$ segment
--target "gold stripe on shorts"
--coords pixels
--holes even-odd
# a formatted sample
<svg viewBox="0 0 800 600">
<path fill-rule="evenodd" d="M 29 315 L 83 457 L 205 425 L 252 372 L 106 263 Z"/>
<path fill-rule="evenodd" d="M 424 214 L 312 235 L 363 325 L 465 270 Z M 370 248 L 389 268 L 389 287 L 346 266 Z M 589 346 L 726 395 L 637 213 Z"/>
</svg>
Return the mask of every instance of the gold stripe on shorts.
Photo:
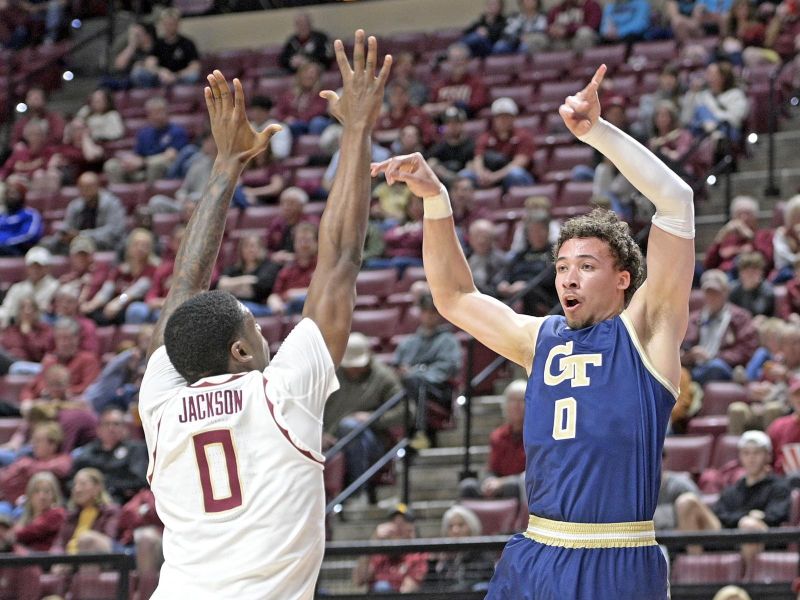
<svg viewBox="0 0 800 600">
<path fill-rule="evenodd" d="M 657 545 L 653 520 L 648 521 L 615 523 L 576 523 L 550 520 L 530 514 L 528 527 L 524 535 L 530 539 L 546 545 L 568 548 L 617 548 L 650 546 Z"/>
</svg>

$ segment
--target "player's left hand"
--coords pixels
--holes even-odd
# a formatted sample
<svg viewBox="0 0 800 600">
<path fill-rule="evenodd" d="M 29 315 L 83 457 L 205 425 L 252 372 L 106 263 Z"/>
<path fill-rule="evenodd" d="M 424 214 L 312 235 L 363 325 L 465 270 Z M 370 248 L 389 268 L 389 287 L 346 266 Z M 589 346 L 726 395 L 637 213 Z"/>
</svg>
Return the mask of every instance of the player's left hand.
<svg viewBox="0 0 800 600">
<path fill-rule="evenodd" d="M 601 109 L 598 92 L 601 85 L 607 69 L 604 63 L 597 70 L 591 81 L 583 90 L 572 96 L 568 96 L 559 109 L 559 113 L 570 131 L 577 137 L 585 135 L 594 125 L 600 117 Z"/>
<path fill-rule="evenodd" d="M 232 96 L 226 78 L 218 69 L 207 77 L 209 85 L 203 90 L 210 119 L 212 133 L 217 147 L 217 158 L 223 160 L 234 160 L 243 166 L 250 160 L 265 150 L 272 136 L 282 129 L 280 125 L 270 125 L 261 132 L 257 132 L 247 120 L 243 88 L 238 78 L 233 80 L 234 92 Z"/>
</svg>

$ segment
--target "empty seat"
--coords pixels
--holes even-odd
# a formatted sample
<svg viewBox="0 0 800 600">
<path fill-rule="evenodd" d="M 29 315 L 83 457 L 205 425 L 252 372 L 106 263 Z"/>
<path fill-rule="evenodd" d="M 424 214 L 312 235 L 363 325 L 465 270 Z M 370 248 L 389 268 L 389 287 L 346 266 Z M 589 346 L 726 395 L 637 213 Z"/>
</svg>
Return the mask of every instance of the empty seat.
<svg viewBox="0 0 800 600">
<path fill-rule="evenodd" d="M 0 399 L 1 399 L 13 404 L 18 404 L 20 392 L 36 378 L 31 375 L 12 375 L 10 374 L 0 377 Z"/>
<path fill-rule="evenodd" d="M 376 296 L 381 302 L 393 293 L 397 279 L 396 269 L 381 269 L 379 270 L 372 270 L 360 271 L 357 276 L 356 283 L 356 291 L 359 296 L 367 295 Z"/>
<path fill-rule="evenodd" d="M 740 384 L 733 382 L 727 382 L 717 381 L 707 383 L 703 388 L 704 393 L 702 406 L 698 414 L 699 416 L 714 415 L 722 415 L 727 414 L 727 408 L 734 401 L 747 402 L 747 396 L 745 388 Z"/>
<path fill-rule="evenodd" d="M 484 62 L 484 74 L 506 74 L 513 75 L 521 72 L 526 69 L 527 56 L 524 52 L 519 54 L 497 55 L 487 57 Z"/>
<path fill-rule="evenodd" d="M 557 71 L 562 73 L 570 69 L 575 60 L 576 53 L 570 50 L 563 50 L 551 52 L 535 52 L 531 58 L 531 67 L 528 71 Z"/>
<path fill-rule="evenodd" d="M 542 84 L 536 99 L 539 102 L 545 102 L 552 101 L 560 103 L 568 96 L 576 93 L 585 87 L 586 82 L 579 80 L 569 80 L 567 81 L 546 82 Z"/>
<path fill-rule="evenodd" d="M 569 181 L 564 186 L 555 204 L 562 207 L 583 206 L 589 206 L 593 195 L 593 182 L 583 182 Z"/>
<path fill-rule="evenodd" d="M 276 205 L 266 205 L 262 206 L 249 206 L 240 214 L 236 229 L 258 229 L 265 230 L 270 224 L 280 213 L 280 207 Z"/>
<path fill-rule="evenodd" d="M 483 535 L 507 534 L 516 531 L 519 512 L 519 500 L 515 498 L 505 498 L 503 499 L 460 499 L 459 504 L 475 512 L 481 522 Z"/>
<path fill-rule="evenodd" d="M 310 194 L 316 193 L 321 187 L 323 177 L 327 167 L 307 167 L 298 169 L 296 170 L 294 176 L 294 185 L 303 189 Z"/>
<path fill-rule="evenodd" d="M 612 71 L 624 62 L 627 54 L 627 44 L 614 44 L 612 45 L 602 45 L 596 46 L 585 52 L 577 62 L 576 68 L 583 68 L 596 69 L 599 64 L 606 64 L 609 70 Z"/>
<path fill-rule="evenodd" d="M 295 139 L 293 153 L 293 155 L 312 156 L 322 153 L 319 146 L 320 140 L 320 135 L 301 135 Z"/>
<path fill-rule="evenodd" d="M 753 582 L 762 583 L 792 582 L 798 574 L 798 563 L 800 560 L 800 555 L 796 552 L 782 551 L 762 551 L 754 559 L 748 579 Z"/>
<path fill-rule="evenodd" d="M 396 308 L 385 308 L 387 309 L 372 310 L 354 311 L 353 316 L 351 330 L 372 337 L 380 339 L 382 344 L 386 344 L 394 333 L 400 316 L 400 311 Z"/>
<path fill-rule="evenodd" d="M 161 179 L 154 181 L 151 185 L 151 191 L 153 195 L 159 194 L 174 198 L 175 194 L 182 184 L 182 181 L 178 179 Z"/>
<path fill-rule="evenodd" d="M 498 98 L 507 97 L 515 101 L 519 108 L 525 108 L 533 99 L 533 85 L 516 85 L 514 86 L 499 86 L 493 87 L 489 90 L 490 94 L 490 99 L 494 100 Z"/>
<path fill-rule="evenodd" d="M 148 199 L 148 187 L 146 183 L 113 183 L 108 186 L 108 190 L 119 198 L 125 208 L 127 213 L 132 213 L 137 207 L 146 203 Z"/>
<path fill-rule="evenodd" d="M 671 576 L 671 583 L 676 584 L 723 583 L 738 582 L 742 575 L 742 559 L 739 553 L 728 552 L 730 553 L 707 553 L 700 555 L 678 555 L 674 561 Z"/>
<path fill-rule="evenodd" d="M 664 468 L 673 471 L 685 471 L 697 475 L 710 465 L 714 437 L 710 435 L 691 436 L 687 435 L 680 436 L 669 436 L 665 439 L 664 448 L 665 455 L 664 462 Z"/>
<path fill-rule="evenodd" d="M 118 572 L 103 572 L 97 573 L 91 572 L 79 571 L 73 576 L 70 588 L 71 597 L 75 600 L 106 600 L 109 598 L 117 597 L 117 593 L 119 576 Z"/>
<path fill-rule="evenodd" d="M 24 420 L 20 418 L 2 418 L 0 421 L 0 444 L 4 444 L 9 441 L 19 426 Z"/>
<path fill-rule="evenodd" d="M 493 187 L 488 189 L 475 190 L 473 196 L 473 209 L 485 208 L 491 210 L 495 209 L 499 207 L 502 195 L 502 187 Z"/>
<path fill-rule="evenodd" d="M 0 257 L 0 284 L 13 284 L 25 278 L 26 272 L 24 257 Z"/>
<path fill-rule="evenodd" d="M 557 195 L 558 187 L 555 183 L 548 183 L 529 186 L 519 186 L 510 188 L 503 198 L 503 208 L 519 208 L 524 207 L 526 200 L 531 197 L 542 196 L 546 197 L 553 203 Z"/>
<path fill-rule="evenodd" d="M 153 215 L 152 229 L 155 235 L 159 237 L 169 235 L 180 221 L 180 213 L 157 213 Z"/>
<path fill-rule="evenodd" d="M 710 465 L 711 467 L 719 469 L 731 461 L 738 459 L 738 443 L 740 436 L 736 435 L 729 435 L 725 434 L 717 437 L 715 442 Z"/>
<path fill-rule="evenodd" d="M 677 44 L 676 40 L 662 40 L 664 41 L 644 42 L 637 42 L 632 45 L 630 56 L 639 59 L 645 59 L 651 63 L 662 64 L 671 61 L 678 55 Z"/>
<path fill-rule="evenodd" d="M 255 320 L 257 324 L 261 327 L 261 335 L 271 344 L 282 340 L 284 327 L 281 318 L 278 316 L 266 316 L 262 317 L 257 317 Z"/>
<path fill-rule="evenodd" d="M 710 416 L 696 416 L 689 421 L 687 428 L 687 434 L 696 435 L 708 434 L 718 436 L 723 434 L 727 431 L 728 425 L 728 417 L 724 415 L 714 415 Z"/>
<path fill-rule="evenodd" d="M 571 170 L 578 165 L 584 165 L 591 168 L 594 162 L 595 152 L 593 148 L 587 145 L 582 144 L 580 145 L 562 146 L 554 148 L 546 167 L 545 179 L 569 179 Z M 558 176 L 559 172 L 566 174 Z"/>
<path fill-rule="evenodd" d="M 398 281 L 395 288 L 395 292 L 407 292 L 415 281 L 425 281 L 426 279 L 423 267 L 412 266 L 405 269 L 402 276 Z"/>
</svg>

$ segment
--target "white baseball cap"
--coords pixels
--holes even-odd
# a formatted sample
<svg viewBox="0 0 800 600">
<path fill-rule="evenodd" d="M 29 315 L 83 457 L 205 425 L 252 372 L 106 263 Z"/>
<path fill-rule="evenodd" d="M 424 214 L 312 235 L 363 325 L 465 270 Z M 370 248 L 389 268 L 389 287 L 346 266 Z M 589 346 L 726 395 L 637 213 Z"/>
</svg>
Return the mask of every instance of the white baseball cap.
<svg viewBox="0 0 800 600">
<path fill-rule="evenodd" d="M 368 366 L 371 355 L 369 341 L 366 336 L 358 332 L 354 332 L 350 334 L 346 348 L 340 364 L 344 368 L 358 368 Z"/>
<path fill-rule="evenodd" d="M 40 246 L 36 246 L 27 251 L 25 258 L 25 265 L 38 264 L 44 266 L 50 266 L 52 257 L 51 254 L 46 248 Z"/>
<path fill-rule="evenodd" d="M 738 442 L 737 447 L 740 449 L 747 445 L 754 445 L 760 448 L 762 448 L 770 452 L 772 451 L 772 446 L 771 441 L 768 435 L 762 431 L 756 430 L 749 430 L 742 434 Z"/>
<path fill-rule="evenodd" d="M 519 112 L 517 105 L 514 100 L 508 97 L 501 97 L 494 101 L 491 106 L 491 114 L 494 116 L 506 114 L 516 116 Z"/>
</svg>

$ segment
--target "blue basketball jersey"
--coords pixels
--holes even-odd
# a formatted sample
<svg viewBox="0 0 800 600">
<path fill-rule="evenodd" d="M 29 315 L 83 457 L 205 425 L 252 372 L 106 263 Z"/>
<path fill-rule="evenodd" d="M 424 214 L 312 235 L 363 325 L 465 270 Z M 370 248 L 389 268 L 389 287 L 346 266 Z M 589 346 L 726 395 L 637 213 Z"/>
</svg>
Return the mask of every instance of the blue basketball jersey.
<svg viewBox="0 0 800 600">
<path fill-rule="evenodd" d="M 656 373 L 645 356 L 630 322 L 624 314 L 580 330 L 569 329 L 564 316 L 548 317 L 542 322 L 536 343 L 532 372 L 527 385 L 524 441 L 527 461 L 526 484 L 530 514 L 554 520 L 583 523 L 614 523 L 652 520 L 656 507 L 661 477 L 661 454 L 668 421 L 677 393 L 671 383 Z"/>
</svg>

